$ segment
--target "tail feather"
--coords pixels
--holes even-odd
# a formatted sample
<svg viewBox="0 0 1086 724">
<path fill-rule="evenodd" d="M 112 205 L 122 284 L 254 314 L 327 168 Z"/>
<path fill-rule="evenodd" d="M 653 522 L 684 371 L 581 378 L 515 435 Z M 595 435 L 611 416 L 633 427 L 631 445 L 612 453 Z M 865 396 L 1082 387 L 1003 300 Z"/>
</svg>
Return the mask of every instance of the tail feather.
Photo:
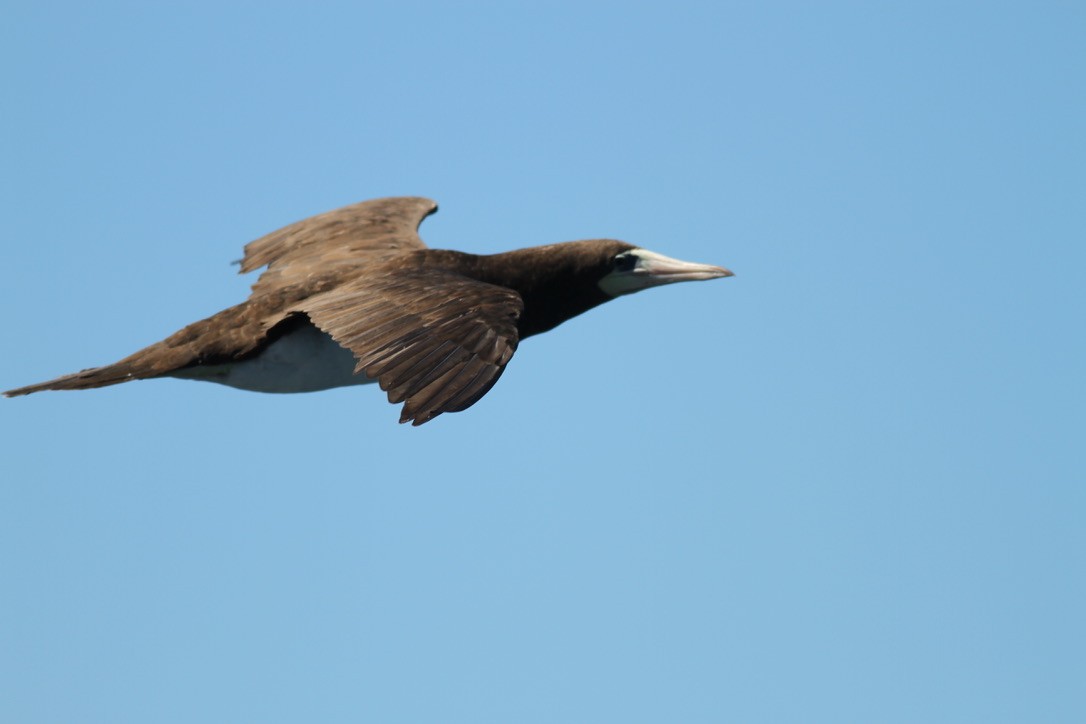
<svg viewBox="0 0 1086 724">
<path fill-rule="evenodd" d="M 284 312 L 281 307 L 293 300 L 289 298 L 269 297 L 264 303 L 247 302 L 227 309 L 211 317 L 189 325 L 166 339 L 151 345 L 110 365 L 88 369 L 51 380 L 2 392 L 5 397 L 14 397 L 46 390 L 78 390 L 102 387 L 140 379 L 162 377 L 194 365 L 208 365 L 240 359 L 256 351 L 272 337 L 308 319 L 304 315 Z"/>
<path fill-rule="evenodd" d="M 79 372 L 63 376 L 47 381 L 2 392 L 4 397 L 12 397 L 25 395 L 46 390 L 80 390 L 108 386 L 133 380 L 156 376 L 153 372 L 140 374 L 139 370 L 133 365 L 123 362 L 101 367 L 86 369 Z"/>
</svg>

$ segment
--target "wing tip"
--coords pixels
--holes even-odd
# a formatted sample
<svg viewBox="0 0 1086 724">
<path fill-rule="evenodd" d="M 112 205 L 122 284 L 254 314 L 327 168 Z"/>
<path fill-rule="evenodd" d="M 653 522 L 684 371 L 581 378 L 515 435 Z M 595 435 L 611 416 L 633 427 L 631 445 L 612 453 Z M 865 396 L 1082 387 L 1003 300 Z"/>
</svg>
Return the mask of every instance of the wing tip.
<svg viewBox="0 0 1086 724">
<path fill-rule="evenodd" d="M 408 412 L 406 404 L 399 418 L 399 424 L 404 424 L 410 422 L 412 427 L 418 427 L 436 418 L 442 412 L 425 412 L 417 413 Z"/>
</svg>

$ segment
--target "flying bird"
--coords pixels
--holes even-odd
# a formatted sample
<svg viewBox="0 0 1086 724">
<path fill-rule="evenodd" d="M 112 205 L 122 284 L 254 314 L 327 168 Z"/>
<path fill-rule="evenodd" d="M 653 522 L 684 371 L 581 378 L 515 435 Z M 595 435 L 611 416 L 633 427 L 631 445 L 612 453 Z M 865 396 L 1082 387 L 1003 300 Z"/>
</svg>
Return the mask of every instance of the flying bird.
<svg viewBox="0 0 1086 724">
<path fill-rule="evenodd" d="M 96 388 L 139 379 L 170 377 L 214 382 L 246 390 L 281 393 L 314 391 L 377 381 L 391 403 L 403 405 L 400 421 L 420 425 L 443 413 L 463 411 L 479 400 L 496 383 L 521 340 L 548 330 L 615 297 L 659 285 L 732 276 L 726 268 L 675 260 L 618 240 L 600 239 L 553 244 L 486 256 L 427 248 L 416 232 L 423 219 L 437 210 L 437 203 L 422 197 L 396 197 L 361 202 L 296 222 L 246 245 L 240 273 L 266 266 L 247 300 L 196 323 L 115 363 L 4 392 L 8 398 L 40 391 Z"/>
</svg>

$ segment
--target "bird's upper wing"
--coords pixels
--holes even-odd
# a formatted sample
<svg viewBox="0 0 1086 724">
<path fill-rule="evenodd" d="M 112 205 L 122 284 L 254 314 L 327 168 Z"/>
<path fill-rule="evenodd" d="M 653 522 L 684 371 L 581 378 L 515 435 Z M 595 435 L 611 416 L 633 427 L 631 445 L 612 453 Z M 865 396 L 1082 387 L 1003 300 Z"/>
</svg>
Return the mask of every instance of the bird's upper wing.
<svg viewBox="0 0 1086 724">
<path fill-rule="evenodd" d="M 283 315 L 306 313 L 312 322 L 357 357 L 356 373 L 376 378 L 392 403 L 404 402 L 401 421 L 419 425 L 442 413 L 465 410 L 483 396 L 498 379 L 518 345 L 517 321 L 524 305 L 516 291 L 471 279 L 443 269 L 405 268 L 391 259 L 402 252 L 426 249 L 416 230 L 423 219 L 437 209 L 437 203 L 422 197 L 397 197 L 361 202 L 294 223 L 248 244 L 241 265 L 242 273 L 269 266 L 254 286 L 250 304 L 274 305 L 303 289 L 304 298 L 278 306 Z"/>
<path fill-rule="evenodd" d="M 241 264 L 241 273 L 247 273 L 267 264 L 267 268 L 253 288 L 255 293 L 263 293 L 347 265 L 357 266 L 370 260 L 400 251 L 426 248 L 416 232 L 423 219 L 437 210 L 437 204 L 432 200 L 420 197 L 392 197 L 361 202 L 314 216 L 289 225 L 247 244 Z"/>
<path fill-rule="evenodd" d="M 523 308 L 523 300 L 514 290 L 473 280 L 445 270 L 410 269 L 384 275 L 371 275 L 308 298 L 295 307 L 357 357 L 356 373 L 376 378 L 392 403 L 405 402 L 400 421 L 419 425 L 442 413 L 465 410 L 477 401 L 495 384 L 518 345 L 517 321 Z"/>
</svg>

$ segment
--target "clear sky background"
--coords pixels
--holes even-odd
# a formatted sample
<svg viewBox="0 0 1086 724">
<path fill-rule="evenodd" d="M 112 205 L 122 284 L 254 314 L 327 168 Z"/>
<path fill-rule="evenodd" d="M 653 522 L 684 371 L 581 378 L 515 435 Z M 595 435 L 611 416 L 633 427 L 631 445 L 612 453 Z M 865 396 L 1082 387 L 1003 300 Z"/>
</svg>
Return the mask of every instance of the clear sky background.
<svg viewBox="0 0 1086 724">
<path fill-rule="evenodd" d="M 730 266 L 736 278 L 660 289 L 616 301 L 522 345 L 499 384 L 476 407 L 412 430 L 374 387 L 275 397 L 173 379 L 0 401 L 0 720 L 7 722 L 1086 722 L 1086 389 L 1086 9 L 1082 3 L 395 3 L 9 3 L 3 11 L 0 203 L 6 328 L 0 386 L 10 388 L 117 359 L 244 298 L 253 279 L 234 274 L 243 244 L 286 223 L 368 197 L 429 195 L 443 206 L 421 229 L 429 245 L 485 253 L 585 237 L 614 236 L 675 257 Z"/>
</svg>

